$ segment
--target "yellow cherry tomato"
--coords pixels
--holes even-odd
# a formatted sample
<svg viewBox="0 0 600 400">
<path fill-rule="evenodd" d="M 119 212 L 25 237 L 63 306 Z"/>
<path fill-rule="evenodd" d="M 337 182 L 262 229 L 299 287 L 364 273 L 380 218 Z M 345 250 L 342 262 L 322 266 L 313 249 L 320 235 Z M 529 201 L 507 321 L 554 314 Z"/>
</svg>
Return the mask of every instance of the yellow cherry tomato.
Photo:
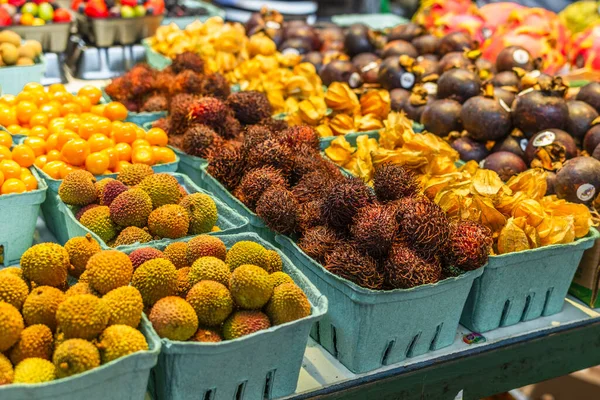
<svg viewBox="0 0 600 400">
<path fill-rule="evenodd" d="M 1 187 L 0 192 L 3 195 L 9 194 L 22 193 L 26 191 L 27 189 L 25 185 L 21 180 L 14 178 L 10 178 L 5 180 Z"/>
</svg>

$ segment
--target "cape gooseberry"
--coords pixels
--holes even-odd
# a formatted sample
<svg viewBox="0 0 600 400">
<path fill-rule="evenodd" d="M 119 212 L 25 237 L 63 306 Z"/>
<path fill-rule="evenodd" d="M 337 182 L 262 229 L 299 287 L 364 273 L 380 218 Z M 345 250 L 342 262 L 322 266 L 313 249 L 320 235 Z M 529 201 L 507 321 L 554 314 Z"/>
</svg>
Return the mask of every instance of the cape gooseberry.
<svg viewBox="0 0 600 400">
<path fill-rule="evenodd" d="M 413 39 L 411 43 L 415 48 L 419 54 L 423 55 L 424 54 L 433 54 L 437 52 L 439 46 L 440 40 L 438 37 L 430 34 L 420 36 Z"/>
<path fill-rule="evenodd" d="M 464 127 L 469 133 L 471 138 L 481 142 L 494 141 L 500 140 L 509 134 L 511 130 L 511 121 L 510 110 L 507 105 L 502 103 L 498 98 L 494 97 L 493 90 L 493 86 L 487 85 L 484 90 L 484 94 L 482 95 L 469 98 L 463 105 L 460 117 Z"/>
<path fill-rule="evenodd" d="M 591 82 L 581 88 L 576 97 L 576 100 L 584 101 L 596 109 L 597 112 L 600 112 L 600 82 Z"/>
<path fill-rule="evenodd" d="M 355 88 L 362 85 L 362 79 L 358 70 L 350 61 L 344 60 L 334 60 L 322 67 L 320 71 L 320 76 L 324 85 L 328 86 L 334 82 L 346 82 L 350 87 Z"/>
<path fill-rule="evenodd" d="M 490 154 L 484 143 L 477 142 L 470 138 L 466 136 L 458 139 L 452 142 L 451 147 L 456 150 L 459 154 L 461 160 L 465 161 L 469 161 L 473 160 L 478 162 L 482 160 Z"/>
<path fill-rule="evenodd" d="M 397 25 L 389 31 L 388 36 L 388 40 L 391 41 L 398 40 L 411 41 L 425 33 L 425 29 L 420 25 L 415 23 L 409 22 L 409 23 Z"/>
<path fill-rule="evenodd" d="M 518 88 L 520 84 L 520 79 L 514 71 L 505 71 L 497 73 L 493 76 L 490 82 L 497 87 L 501 87 L 505 86 Z"/>
<path fill-rule="evenodd" d="M 530 89 L 519 93 L 513 104 L 512 113 L 514 126 L 520 129 L 527 137 L 531 137 L 534 133 L 552 128 L 561 129 L 565 128 L 569 113 L 567 105 L 560 91 L 556 91 L 551 89 L 537 90 Z"/>
<path fill-rule="evenodd" d="M 344 47 L 347 53 L 352 57 L 358 54 L 367 52 L 371 52 L 375 49 L 371 42 L 368 35 L 369 29 L 366 25 L 362 24 L 352 24 L 349 28 L 344 39 Z"/>
<path fill-rule="evenodd" d="M 352 64 L 357 68 L 363 79 L 364 83 L 376 83 L 378 75 L 379 68 L 379 64 L 381 60 L 378 56 L 373 53 L 362 53 L 355 56 L 352 60 Z"/>
<path fill-rule="evenodd" d="M 544 148 L 550 146 L 561 145 L 564 149 L 564 158 L 568 160 L 576 156 L 577 154 L 577 147 L 573 137 L 563 130 L 557 129 L 548 129 L 537 133 L 528 142 L 525 152 L 525 159 L 529 165 L 536 157 L 538 149 Z"/>
<path fill-rule="evenodd" d="M 394 56 L 398 57 L 402 55 L 406 55 L 412 58 L 416 58 L 418 56 L 418 52 L 411 43 L 403 40 L 394 40 L 389 42 L 383 47 L 381 55 L 383 59 L 384 58 Z"/>
<path fill-rule="evenodd" d="M 438 54 L 443 55 L 455 51 L 462 51 L 475 48 L 475 43 L 472 39 L 470 35 L 464 32 L 457 31 L 447 35 L 442 38 L 438 47 Z"/>
<path fill-rule="evenodd" d="M 509 46 L 501 50 L 496 59 L 496 68 L 498 72 L 507 71 L 512 71 L 513 68 L 520 68 L 524 70 L 529 71 L 533 69 L 533 61 L 529 52 L 524 48 L 520 46 Z"/>
<path fill-rule="evenodd" d="M 437 98 L 451 98 L 463 104 L 466 100 L 479 94 L 481 85 L 479 78 L 472 71 L 456 68 L 458 69 L 452 69 L 442 74 L 438 80 L 437 93 Z"/>
<path fill-rule="evenodd" d="M 586 134 L 583 141 L 583 148 L 587 153 L 591 155 L 594 151 L 600 144 L 600 123 L 591 127 Z"/>
<path fill-rule="evenodd" d="M 577 157 L 565 162 L 563 166 L 557 173 L 554 187 L 555 191 L 559 198 L 565 199 L 568 201 L 579 203 L 591 203 L 600 191 L 600 161 L 591 157 Z"/>
<path fill-rule="evenodd" d="M 447 135 L 453 131 L 461 131 L 460 116 L 462 107 L 457 101 L 449 99 L 439 99 L 441 100 L 436 100 L 425 106 L 420 119 L 421 124 L 423 124 L 426 130 L 437 135 L 442 137 Z"/>
<path fill-rule="evenodd" d="M 569 113 L 566 125 L 566 131 L 577 139 L 582 140 L 591 126 L 592 121 L 598 117 L 598 114 L 594 108 L 585 102 L 577 100 L 567 101 L 568 112 Z"/>
<path fill-rule="evenodd" d="M 528 140 L 524 138 L 517 138 L 511 135 L 509 135 L 504 139 L 495 143 L 491 150 L 492 153 L 502 151 L 506 152 L 510 152 L 524 159 L 525 155 L 524 149 L 526 148 Z"/>
<path fill-rule="evenodd" d="M 527 170 L 527 166 L 522 158 L 510 152 L 504 151 L 500 151 L 491 154 L 481 161 L 481 167 L 487 169 L 495 171 L 504 182 L 508 181 L 511 177 Z"/>
<path fill-rule="evenodd" d="M 454 68 L 458 68 L 465 69 L 472 65 L 472 60 L 468 58 L 464 52 L 451 52 L 446 54 L 440 59 L 439 64 L 439 72 L 442 73 Z"/>
</svg>

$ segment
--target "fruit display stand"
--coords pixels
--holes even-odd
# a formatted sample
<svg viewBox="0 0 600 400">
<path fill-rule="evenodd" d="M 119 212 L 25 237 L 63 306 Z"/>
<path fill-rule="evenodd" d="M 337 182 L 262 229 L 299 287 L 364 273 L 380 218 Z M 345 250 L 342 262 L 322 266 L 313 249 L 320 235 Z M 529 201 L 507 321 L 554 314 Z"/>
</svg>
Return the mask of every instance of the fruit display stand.
<svg viewBox="0 0 600 400">
<path fill-rule="evenodd" d="M 61 53 L 66 52 L 72 25 L 72 22 L 66 22 L 64 23 L 55 23 L 38 26 L 28 26 L 18 25 L 12 26 L 9 28 L 26 40 L 35 40 L 41 43 L 44 52 Z"/>
<path fill-rule="evenodd" d="M 40 55 L 34 65 L 4 67 L 0 69 L 0 93 L 5 94 L 13 94 L 15 95 L 19 93 L 28 82 L 41 82 L 43 76 L 46 68 L 46 64 L 44 56 Z"/>
<path fill-rule="evenodd" d="M 77 13 L 77 21 L 79 32 L 85 36 L 91 43 L 99 47 L 109 47 L 116 44 L 129 45 L 136 43 L 142 39 L 153 35 L 162 22 L 163 16 L 148 15 L 143 17 L 129 18 L 91 18 Z"/>
</svg>

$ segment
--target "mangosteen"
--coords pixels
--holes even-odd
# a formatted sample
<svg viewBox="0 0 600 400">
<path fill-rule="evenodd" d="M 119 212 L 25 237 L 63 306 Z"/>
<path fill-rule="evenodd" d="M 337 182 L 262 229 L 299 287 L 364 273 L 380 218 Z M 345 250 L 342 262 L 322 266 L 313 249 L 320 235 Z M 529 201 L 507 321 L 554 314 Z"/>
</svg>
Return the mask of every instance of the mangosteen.
<svg viewBox="0 0 600 400">
<path fill-rule="evenodd" d="M 409 90 L 413 87 L 416 80 L 415 75 L 411 72 L 407 71 L 400 63 L 399 57 L 388 57 L 382 61 L 379 67 L 378 80 L 382 87 L 388 90 L 396 88 L 403 88 Z"/>
<path fill-rule="evenodd" d="M 534 133 L 554 128 L 559 129 L 564 129 L 569 116 L 569 111 L 564 96 L 567 89 L 562 83 L 561 79 L 556 77 L 550 85 L 545 84 L 539 85 L 540 90 L 536 90 L 532 88 L 519 93 L 512 106 L 513 112 L 513 122 L 514 126 L 520 129 L 527 137 L 531 137 Z"/>
<path fill-rule="evenodd" d="M 421 117 L 426 105 L 430 103 L 432 99 L 422 85 L 415 85 L 408 98 L 404 102 L 401 106 L 401 110 L 405 112 L 409 119 L 416 121 L 420 121 Z"/>
<path fill-rule="evenodd" d="M 516 97 L 517 91 L 516 89 L 512 90 L 512 88 L 508 87 L 494 87 L 494 96 L 503 101 L 509 107 L 511 107 Z"/>
<path fill-rule="evenodd" d="M 591 155 L 594 151 L 599 144 L 600 146 L 600 124 L 596 124 L 591 127 L 586 134 L 583 141 L 583 148 L 587 153 Z"/>
<path fill-rule="evenodd" d="M 311 50 L 319 50 L 321 46 L 321 41 L 314 28 L 308 25 L 304 21 L 300 21 L 300 23 L 293 23 L 296 21 L 290 21 L 284 25 L 284 37 L 288 40 L 294 38 L 299 38 L 304 40 L 311 45 Z"/>
<path fill-rule="evenodd" d="M 381 55 L 382 58 L 386 58 L 392 56 L 396 56 L 407 55 L 412 58 L 416 58 L 418 56 L 418 52 L 411 43 L 403 40 L 395 40 L 390 42 L 389 42 L 383 47 Z"/>
<path fill-rule="evenodd" d="M 344 42 L 344 35 L 343 31 L 340 26 L 330 23 L 325 26 L 321 27 L 317 29 L 317 33 L 322 43 L 326 42 L 337 41 Z"/>
<path fill-rule="evenodd" d="M 358 69 L 350 61 L 344 60 L 334 60 L 329 63 L 324 65 L 319 72 L 319 73 L 324 85 L 328 86 L 334 82 L 347 82 L 350 87 L 355 88 L 362 85 L 362 79 Z"/>
<path fill-rule="evenodd" d="M 500 51 L 496 60 L 496 68 L 498 72 L 507 71 L 511 71 L 515 68 L 520 68 L 526 71 L 530 71 L 534 68 L 533 59 L 528 51 L 524 48 L 520 46 L 508 46 Z"/>
<path fill-rule="evenodd" d="M 283 54 L 291 53 L 296 54 L 303 55 L 308 53 L 313 50 L 312 46 L 310 42 L 304 38 L 289 38 L 282 43 L 277 49 Z"/>
<path fill-rule="evenodd" d="M 463 105 L 460 116 L 464 129 L 468 131 L 471 138 L 479 142 L 496 141 L 506 137 L 511 131 L 511 121 L 510 110 L 508 106 L 494 96 L 493 87 L 490 83 L 484 87 L 484 94 L 469 98 Z"/>
<path fill-rule="evenodd" d="M 425 107 L 421 116 L 420 121 L 424 126 L 426 130 L 439 136 L 443 137 L 454 131 L 461 131 L 460 116 L 462 107 L 457 101 L 449 99 L 441 99 L 433 101 Z"/>
<path fill-rule="evenodd" d="M 424 54 L 417 57 L 420 58 L 427 59 L 427 60 L 439 62 L 440 61 L 440 57 L 435 54 Z"/>
<path fill-rule="evenodd" d="M 519 89 L 522 91 L 531 88 L 539 89 L 541 87 L 549 87 L 553 85 L 554 79 L 553 77 L 547 74 L 543 73 L 538 70 L 534 70 L 524 74 L 520 76 Z"/>
<path fill-rule="evenodd" d="M 451 52 L 446 54 L 440 59 L 439 64 L 439 68 L 440 74 L 454 68 L 467 69 L 473 65 L 472 60 L 468 58 L 465 52 Z"/>
<path fill-rule="evenodd" d="M 546 177 L 547 189 L 545 194 L 546 196 L 555 194 L 556 175 L 557 174 L 551 171 L 546 171 Z"/>
<path fill-rule="evenodd" d="M 592 154 L 592 157 L 598 160 L 600 160 L 600 145 L 598 145 Z"/>
<path fill-rule="evenodd" d="M 322 43 L 321 50 L 322 52 L 331 51 L 336 51 L 343 52 L 344 50 L 344 42 L 342 41 L 327 41 Z"/>
<path fill-rule="evenodd" d="M 373 52 L 374 47 L 370 40 L 369 35 L 369 29 L 366 25 L 362 24 L 354 24 L 349 27 L 344 40 L 344 46 L 346 51 L 350 57 L 352 57 L 360 53 Z"/>
<path fill-rule="evenodd" d="M 511 177 L 527 170 L 528 168 L 522 158 L 511 152 L 505 151 L 499 151 L 489 155 L 480 163 L 480 167 L 483 168 L 495 171 L 504 182 L 508 181 Z"/>
<path fill-rule="evenodd" d="M 600 191 L 600 161 L 591 157 L 576 157 L 564 163 L 563 167 L 556 173 L 555 191 L 559 198 L 566 199 L 567 201 L 587 204 L 591 203 Z"/>
<path fill-rule="evenodd" d="M 504 139 L 495 143 L 491 150 L 492 153 L 497 152 L 510 152 L 524 159 L 525 159 L 525 153 L 524 151 L 528 143 L 527 139 L 523 138 L 518 138 L 514 136 L 510 135 Z"/>
<path fill-rule="evenodd" d="M 390 30 L 387 36 L 389 41 L 401 40 L 406 41 L 411 41 L 416 38 L 426 33 L 425 29 L 421 26 L 415 23 L 409 22 L 409 23 L 398 25 Z"/>
<path fill-rule="evenodd" d="M 501 87 L 505 86 L 518 88 L 520 84 L 520 79 L 517 74 L 513 71 L 502 71 L 504 72 L 499 72 L 493 76 L 490 82 L 497 87 Z"/>
<path fill-rule="evenodd" d="M 361 53 L 354 57 L 352 60 L 353 65 L 358 69 L 365 83 L 376 83 L 379 69 L 380 58 L 373 53 Z"/>
<path fill-rule="evenodd" d="M 414 38 L 411 42 L 412 44 L 420 55 L 429 54 L 433 54 L 437 53 L 438 48 L 440 41 L 439 37 L 429 34 L 425 35 Z"/>
<path fill-rule="evenodd" d="M 314 65 L 317 71 L 321 68 L 323 61 L 323 54 L 317 51 L 312 51 L 304 55 L 302 61 L 310 63 Z"/>
<path fill-rule="evenodd" d="M 464 69 L 456 68 L 445 72 L 440 77 L 438 81 L 437 96 L 439 98 L 450 98 L 456 100 L 463 104 L 466 100 L 479 94 L 481 85 L 479 77 L 471 71 Z"/>
<path fill-rule="evenodd" d="M 490 61 L 481 57 L 480 57 L 476 59 L 474 63 L 477 69 L 480 73 L 480 75 L 482 71 L 487 71 L 489 75 L 497 71 L 494 64 Z"/>
<path fill-rule="evenodd" d="M 425 81 L 433 81 L 438 79 L 439 62 L 425 57 L 420 56 L 416 58 L 416 64 L 420 69 L 419 78 L 418 76 L 420 82 Z"/>
<path fill-rule="evenodd" d="M 443 37 L 440 41 L 438 48 L 438 54 L 444 55 L 450 52 L 460 52 L 466 50 L 473 50 L 476 46 L 470 35 L 464 32 L 457 31 Z"/>
<path fill-rule="evenodd" d="M 485 144 L 477 142 L 470 138 L 465 136 L 455 140 L 451 145 L 452 148 L 456 150 L 459 154 L 461 160 L 465 161 L 469 161 L 473 160 L 479 162 L 489 155 L 489 152 L 485 145 Z"/>
<path fill-rule="evenodd" d="M 576 100 L 567 101 L 567 105 L 569 114 L 566 125 L 566 131 L 579 140 L 583 139 L 586 133 L 590 128 L 593 120 L 597 118 L 598 114 L 594 108 L 585 102 Z"/>
<path fill-rule="evenodd" d="M 548 170 L 554 170 L 560 167 L 563 162 L 577 156 L 577 148 L 573 137 L 563 130 L 557 129 L 548 129 L 537 133 L 528 142 L 525 152 L 525 161 L 532 167 L 541 167 Z"/>
<path fill-rule="evenodd" d="M 584 101 L 596 109 L 596 111 L 600 113 L 600 83 L 596 82 L 591 82 L 581 88 L 576 96 L 576 100 Z"/>
<path fill-rule="evenodd" d="M 402 88 L 395 88 L 390 91 L 391 109 L 397 112 L 402 110 L 402 107 L 410 95 L 410 91 Z"/>
</svg>

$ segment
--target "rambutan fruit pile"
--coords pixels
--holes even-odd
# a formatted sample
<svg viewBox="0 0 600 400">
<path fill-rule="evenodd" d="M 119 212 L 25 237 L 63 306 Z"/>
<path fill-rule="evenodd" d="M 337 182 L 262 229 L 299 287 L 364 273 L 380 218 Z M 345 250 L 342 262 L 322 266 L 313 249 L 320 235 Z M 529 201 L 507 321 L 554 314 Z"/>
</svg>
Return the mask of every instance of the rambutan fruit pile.
<svg viewBox="0 0 600 400">
<path fill-rule="evenodd" d="M 292 127 L 279 131 L 266 124 L 259 123 L 245 127 L 245 135 L 239 147 L 227 146 L 208 153 L 209 173 L 218 180 L 273 230 L 296 239 L 299 247 L 308 255 L 320 263 L 329 271 L 362 287 L 374 290 L 387 290 L 413 287 L 437 282 L 442 279 L 482 267 L 486 262 L 492 246 L 491 231 L 487 228 L 473 221 L 451 221 L 440 207 L 423 194 L 417 177 L 399 165 L 383 164 L 375 172 L 372 188 L 358 178 L 345 177 L 335 165 L 321 156 L 319 150 L 318 135 L 310 126 Z"/>
<path fill-rule="evenodd" d="M 172 106 L 172 100 L 179 94 L 190 94 L 194 96 L 212 96 L 226 100 L 230 93 L 229 85 L 223 76 L 217 73 L 213 74 L 206 74 L 203 60 L 197 54 L 190 52 L 185 52 L 176 56 L 171 65 L 162 71 L 155 70 L 146 64 L 138 64 L 123 76 L 116 78 L 105 88 L 105 92 L 110 96 L 112 100 L 122 102 L 130 112 L 150 112 L 169 111 Z"/>
</svg>

